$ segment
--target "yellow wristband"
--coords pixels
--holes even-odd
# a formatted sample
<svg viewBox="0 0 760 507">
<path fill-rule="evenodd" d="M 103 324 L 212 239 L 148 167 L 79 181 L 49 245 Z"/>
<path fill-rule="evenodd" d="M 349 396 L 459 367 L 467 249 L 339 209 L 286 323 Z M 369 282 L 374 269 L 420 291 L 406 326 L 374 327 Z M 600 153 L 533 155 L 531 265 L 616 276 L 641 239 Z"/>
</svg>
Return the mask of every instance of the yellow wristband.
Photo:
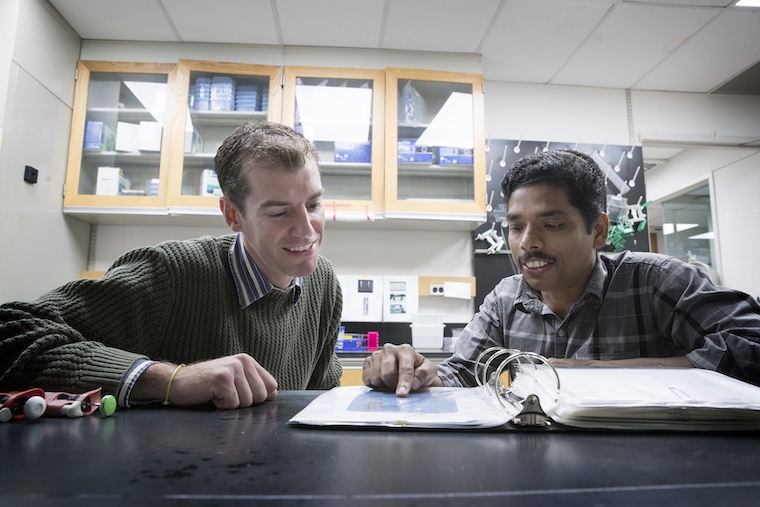
<svg viewBox="0 0 760 507">
<path fill-rule="evenodd" d="M 175 376 L 179 369 L 186 365 L 184 364 L 179 364 L 174 370 L 171 375 L 168 382 L 165 399 L 162 404 L 164 405 L 168 405 L 169 403 L 169 395 L 172 382 Z"/>
</svg>

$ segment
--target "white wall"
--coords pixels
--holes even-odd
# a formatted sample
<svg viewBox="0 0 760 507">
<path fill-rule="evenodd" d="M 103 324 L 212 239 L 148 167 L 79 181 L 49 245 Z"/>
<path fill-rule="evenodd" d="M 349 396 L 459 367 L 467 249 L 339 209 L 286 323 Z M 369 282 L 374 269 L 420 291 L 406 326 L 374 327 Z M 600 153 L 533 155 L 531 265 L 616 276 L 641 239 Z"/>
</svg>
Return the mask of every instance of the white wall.
<svg viewBox="0 0 760 507">
<path fill-rule="evenodd" d="M 641 91 L 632 91 L 631 96 L 634 127 L 640 140 L 645 143 L 651 141 L 683 142 L 705 144 L 729 144 L 736 145 L 760 141 L 760 96 L 752 96 Z"/>
<path fill-rule="evenodd" d="M 10 71 L 16 30 L 16 21 L 18 17 L 18 0 L 4 0 L 0 2 L 0 150 L 2 146 L 2 130 Z"/>
<path fill-rule="evenodd" d="M 648 198 L 660 202 L 702 182 L 711 183 L 711 196 L 714 209 L 717 258 L 717 268 L 723 285 L 760 296 L 760 280 L 747 269 L 747 259 L 760 249 L 760 222 L 755 221 L 760 196 L 757 181 L 760 170 L 757 154 L 760 150 L 760 97 L 754 96 L 652 92 L 632 92 L 632 103 L 637 134 L 645 142 L 672 144 L 684 143 L 685 151 L 645 174 Z M 746 222 L 738 221 L 739 216 L 749 217 Z"/>
<path fill-rule="evenodd" d="M 721 278 L 721 284 L 756 296 L 760 296 L 760 271 L 754 267 L 754 261 L 760 248 L 760 148 L 735 148 L 707 147 L 696 149 L 689 149 L 674 157 L 667 163 L 647 172 L 647 187 L 650 198 L 660 201 L 701 184 L 708 183 L 711 189 L 717 254 L 717 270 Z"/>
<path fill-rule="evenodd" d="M 84 60 L 104 60 L 108 61 L 177 63 L 178 58 L 267 65 L 320 66 L 351 68 L 376 68 L 397 67 L 475 73 L 482 73 L 479 55 L 468 54 L 340 48 L 323 48 L 233 45 L 221 44 L 121 42 L 99 41 L 83 41 L 81 57 Z"/>
<path fill-rule="evenodd" d="M 716 232 L 721 254 L 721 284 L 741 290 L 760 298 L 760 271 L 757 267 L 758 252 L 760 251 L 760 152 L 751 156 L 716 170 L 714 176 L 715 200 L 717 221 Z"/>
<path fill-rule="evenodd" d="M 535 141 L 575 142 L 593 144 L 628 145 L 630 141 L 625 91 L 614 89 L 512 83 L 485 81 L 485 134 L 494 139 L 519 139 Z"/>
<path fill-rule="evenodd" d="M 338 275 L 399 275 L 472 277 L 472 242 L 470 234 L 454 231 L 376 230 L 334 228 L 328 224 L 321 253 L 330 260 Z M 170 239 L 182 240 L 207 235 L 215 236 L 231 233 L 226 226 L 210 227 L 110 226 L 100 225 L 95 228 L 97 258 L 91 269 L 98 271 L 105 271 L 117 256 L 133 248 L 152 245 Z M 473 306 L 470 301 L 453 298 L 437 298 L 423 297 L 420 301 L 420 312 L 445 312 L 447 323 L 467 323 L 472 316 Z"/>
<path fill-rule="evenodd" d="M 0 29 L 13 22 L 16 31 L 3 32 L 3 42 L 11 44 L 0 51 L 1 77 L 7 91 L 3 101 L 4 109 L 0 150 L 0 302 L 31 299 L 77 276 L 86 263 L 89 234 L 89 225 L 62 215 L 62 194 L 72 109 L 74 83 L 72 78 L 79 52 L 79 39 L 43 0 L 5 1 L 0 9 Z M 39 170 L 38 183 L 32 185 L 23 181 L 24 168 L 28 164 Z M 11 41 L 6 40 L 9 32 L 15 35 Z M 14 20 L 4 17 L 15 14 Z M 10 59 L 3 58 L 10 53 Z"/>
</svg>

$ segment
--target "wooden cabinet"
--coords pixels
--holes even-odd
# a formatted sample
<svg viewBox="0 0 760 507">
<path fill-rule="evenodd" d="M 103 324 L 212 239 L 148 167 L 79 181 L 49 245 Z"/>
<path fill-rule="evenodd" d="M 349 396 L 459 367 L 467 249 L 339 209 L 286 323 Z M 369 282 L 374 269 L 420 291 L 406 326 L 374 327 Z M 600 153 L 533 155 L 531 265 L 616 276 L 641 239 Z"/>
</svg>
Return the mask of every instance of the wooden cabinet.
<svg viewBox="0 0 760 507">
<path fill-rule="evenodd" d="M 485 220 L 485 145 L 482 82 L 481 75 L 388 68 L 386 72 L 386 156 L 385 217 L 391 219 L 414 219 L 445 220 L 467 224 L 472 229 Z"/>
<path fill-rule="evenodd" d="M 169 174 L 167 207 L 171 214 L 199 215 L 219 213 L 218 197 L 220 193 L 213 174 L 214 157 L 219 146 L 234 129 L 248 121 L 269 120 L 279 122 L 281 106 L 280 83 L 281 67 L 187 60 L 179 60 L 176 83 L 176 106 L 180 111 L 177 122 L 180 127 L 169 157 L 172 169 Z"/>
<path fill-rule="evenodd" d="M 304 67 L 285 67 L 282 122 L 300 132 L 316 146 L 319 152 L 323 186 L 325 190 L 324 201 L 327 220 L 353 220 L 358 221 L 382 218 L 384 182 L 384 115 L 385 79 L 383 70 Z"/>
<path fill-rule="evenodd" d="M 385 70 L 314 67 L 282 67 L 181 59 L 175 64 L 103 62 L 81 61 L 75 96 L 63 211 L 93 222 L 128 223 L 180 223 L 177 216 L 184 216 L 183 224 L 204 223 L 219 218 L 218 189 L 214 181 L 213 160 L 220 143 L 238 126 L 247 121 L 270 120 L 292 126 L 315 144 L 320 154 L 327 220 L 355 222 L 375 220 L 394 225 L 428 227 L 433 219 L 441 228 L 473 229 L 485 220 L 485 151 L 482 80 L 479 75 L 390 68 Z M 170 217 L 161 222 L 148 217 L 158 215 Z"/>
<path fill-rule="evenodd" d="M 171 125 L 176 123 L 177 111 L 172 109 L 171 93 L 175 85 L 177 65 L 171 64 L 96 62 L 80 61 L 78 68 L 78 80 L 75 96 L 64 197 L 64 211 L 76 214 L 165 214 L 169 161 L 167 148 L 171 145 Z"/>
</svg>

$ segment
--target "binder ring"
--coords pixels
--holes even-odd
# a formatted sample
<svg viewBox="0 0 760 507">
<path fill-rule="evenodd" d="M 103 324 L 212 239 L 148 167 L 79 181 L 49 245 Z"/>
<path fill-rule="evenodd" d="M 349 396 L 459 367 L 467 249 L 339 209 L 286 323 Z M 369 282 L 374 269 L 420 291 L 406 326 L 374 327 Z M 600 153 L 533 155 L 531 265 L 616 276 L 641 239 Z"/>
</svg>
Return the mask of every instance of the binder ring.
<svg viewBox="0 0 760 507">
<path fill-rule="evenodd" d="M 494 391 L 500 403 L 504 405 L 501 395 L 510 394 L 510 389 L 502 382 L 501 377 L 505 370 L 513 361 L 520 365 L 525 360 L 532 365 L 535 371 L 537 368 L 537 364 L 544 364 L 548 365 L 553 373 L 556 380 L 556 390 L 560 391 L 560 381 L 559 376 L 555 368 L 548 360 L 545 356 L 534 352 L 498 347 L 490 347 L 481 353 L 477 358 L 474 369 L 476 380 L 479 386 L 487 385 L 492 382 Z M 508 356 L 499 362 L 495 372 L 488 379 L 488 372 L 492 362 L 502 356 Z M 479 374 L 478 370 L 482 365 L 483 371 Z M 484 363 L 483 360 L 489 354 L 491 355 Z"/>
</svg>

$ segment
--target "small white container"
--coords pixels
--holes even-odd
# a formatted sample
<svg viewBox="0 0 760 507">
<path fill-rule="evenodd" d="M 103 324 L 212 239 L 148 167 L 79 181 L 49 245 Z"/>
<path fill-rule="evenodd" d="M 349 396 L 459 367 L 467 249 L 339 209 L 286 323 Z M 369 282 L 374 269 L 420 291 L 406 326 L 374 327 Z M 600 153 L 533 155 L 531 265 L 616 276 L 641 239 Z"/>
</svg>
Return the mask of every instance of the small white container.
<svg viewBox="0 0 760 507">
<path fill-rule="evenodd" d="M 415 349 L 430 349 L 441 350 L 443 346 L 443 333 L 445 326 L 443 322 L 444 315 L 439 313 L 432 314 L 413 314 L 411 327 L 412 331 L 412 344 Z"/>
</svg>

